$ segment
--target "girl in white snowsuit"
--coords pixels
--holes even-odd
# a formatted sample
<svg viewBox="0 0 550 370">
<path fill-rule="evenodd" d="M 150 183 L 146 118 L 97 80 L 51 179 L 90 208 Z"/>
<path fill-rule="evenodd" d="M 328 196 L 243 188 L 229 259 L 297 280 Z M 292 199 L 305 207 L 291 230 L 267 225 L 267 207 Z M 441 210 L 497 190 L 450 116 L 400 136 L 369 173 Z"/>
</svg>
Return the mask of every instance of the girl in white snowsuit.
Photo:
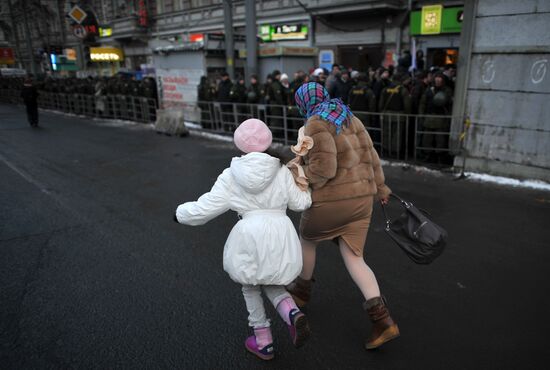
<svg viewBox="0 0 550 370">
<path fill-rule="evenodd" d="M 255 334 L 246 339 L 245 348 L 262 359 L 268 360 L 274 357 L 270 322 L 266 316 L 261 293 L 262 289 L 288 327 L 295 347 L 300 347 L 310 334 L 306 317 L 298 308 L 285 287 L 297 277 L 302 268 L 301 244 L 293 223 L 286 214 L 286 208 L 296 211 L 303 211 L 311 206 L 310 190 L 303 191 L 296 185 L 291 171 L 276 158 L 265 153 L 272 141 L 271 131 L 261 120 L 249 119 L 239 125 L 234 134 L 234 142 L 241 151 L 249 154 L 233 158 L 230 167 L 224 170 L 210 191 L 202 196 L 195 202 L 187 202 L 177 207 L 176 216 L 178 222 L 187 225 L 202 225 L 229 210 L 237 211 L 240 219 L 233 228 L 225 244 L 223 261 L 224 269 L 235 282 L 242 284 L 242 292 L 247 306 L 249 326 L 253 328 Z"/>
</svg>

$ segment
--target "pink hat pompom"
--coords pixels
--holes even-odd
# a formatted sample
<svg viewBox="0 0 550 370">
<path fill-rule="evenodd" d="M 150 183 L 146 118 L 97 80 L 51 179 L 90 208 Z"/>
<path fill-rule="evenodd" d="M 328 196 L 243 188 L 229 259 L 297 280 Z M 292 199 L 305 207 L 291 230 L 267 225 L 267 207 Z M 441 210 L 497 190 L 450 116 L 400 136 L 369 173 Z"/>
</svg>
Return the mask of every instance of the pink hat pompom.
<svg viewBox="0 0 550 370">
<path fill-rule="evenodd" d="M 234 142 L 238 149 L 245 153 L 258 152 L 263 152 L 272 144 L 272 134 L 270 130 L 264 122 L 260 120 L 252 118 L 241 123 L 234 133 Z"/>
</svg>

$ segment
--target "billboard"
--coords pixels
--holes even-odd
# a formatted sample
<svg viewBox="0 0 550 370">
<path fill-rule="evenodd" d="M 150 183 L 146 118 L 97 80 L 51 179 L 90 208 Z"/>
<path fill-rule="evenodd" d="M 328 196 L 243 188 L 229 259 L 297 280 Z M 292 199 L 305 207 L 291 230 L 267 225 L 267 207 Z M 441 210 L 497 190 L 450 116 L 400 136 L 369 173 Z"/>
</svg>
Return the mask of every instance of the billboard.
<svg viewBox="0 0 550 370">
<path fill-rule="evenodd" d="M 186 108 L 195 105 L 198 99 L 197 88 L 200 82 L 200 78 L 206 73 L 203 69 L 156 69 L 157 84 L 161 105 L 163 109 L 178 108 Z"/>
</svg>

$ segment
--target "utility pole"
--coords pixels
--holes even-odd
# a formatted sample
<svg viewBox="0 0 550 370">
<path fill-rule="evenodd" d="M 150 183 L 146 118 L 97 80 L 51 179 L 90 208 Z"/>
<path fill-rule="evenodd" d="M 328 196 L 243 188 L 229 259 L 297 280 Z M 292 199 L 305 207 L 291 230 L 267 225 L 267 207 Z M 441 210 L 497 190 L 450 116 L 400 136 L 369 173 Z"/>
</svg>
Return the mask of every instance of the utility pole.
<svg viewBox="0 0 550 370">
<path fill-rule="evenodd" d="M 227 68 L 227 72 L 231 80 L 234 80 L 235 76 L 234 59 L 234 41 L 233 34 L 232 11 L 232 0 L 224 0 L 223 2 L 225 34 L 226 61 Z"/>
<path fill-rule="evenodd" d="M 66 32 L 67 28 L 65 24 L 64 8 L 63 5 L 64 1 L 62 0 L 57 0 L 58 20 L 60 28 L 62 45 L 65 49 L 67 41 Z"/>
<path fill-rule="evenodd" d="M 20 67 L 21 67 L 22 59 L 20 48 L 19 38 L 17 30 L 15 23 L 15 18 L 12 7 L 11 0 L 8 0 L 8 6 L 11 20 L 11 24 L 12 30 L 14 36 L 16 53 L 16 59 L 18 60 L 19 66 Z"/>
<path fill-rule="evenodd" d="M 23 9 L 22 7 L 23 12 L 25 32 L 26 34 L 26 39 L 27 47 L 29 55 L 31 67 L 31 73 L 36 76 L 36 69 L 35 60 L 33 52 L 32 39 L 28 22 L 27 11 L 26 1 L 23 1 L 22 3 Z"/>
<path fill-rule="evenodd" d="M 250 75 L 257 74 L 257 36 L 256 17 L 256 13 L 255 0 L 246 0 L 245 4 L 246 34 L 246 49 L 247 81 L 250 81 Z"/>
</svg>

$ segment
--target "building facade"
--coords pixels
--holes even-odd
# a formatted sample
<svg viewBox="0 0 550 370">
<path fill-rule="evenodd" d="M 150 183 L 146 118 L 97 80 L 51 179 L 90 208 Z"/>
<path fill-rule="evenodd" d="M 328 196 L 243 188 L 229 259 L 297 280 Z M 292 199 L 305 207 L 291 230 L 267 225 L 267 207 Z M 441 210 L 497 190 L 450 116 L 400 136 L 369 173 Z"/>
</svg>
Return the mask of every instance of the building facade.
<svg viewBox="0 0 550 370">
<path fill-rule="evenodd" d="M 464 54 L 459 65 L 457 85 L 460 89 L 460 95 L 455 97 L 454 115 L 464 115 L 469 118 L 471 125 L 465 136 L 461 135 L 463 131 L 462 122 L 455 122 L 452 128 L 455 145 L 463 147 L 463 157 L 455 159 L 458 165 L 465 163 L 466 170 L 485 172 L 509 176 L 550 180 L 550 79 L 548 71 L 550 56 L 550 2 L 533 0 L 519 2 L 508 0 L 478 0 L 465 3 L 465 13 L 470 13 L 469 24 L 464 25 L 463 38 Z"/>
</svg>

